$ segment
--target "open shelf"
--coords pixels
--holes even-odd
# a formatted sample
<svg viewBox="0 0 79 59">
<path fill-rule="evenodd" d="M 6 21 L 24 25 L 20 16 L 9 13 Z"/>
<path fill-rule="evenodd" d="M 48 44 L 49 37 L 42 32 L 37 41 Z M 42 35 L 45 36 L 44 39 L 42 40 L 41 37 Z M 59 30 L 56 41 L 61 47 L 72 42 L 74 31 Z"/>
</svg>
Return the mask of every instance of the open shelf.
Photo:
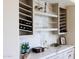
<svg viewBox="0 0 79 59">
<path fill-rule="evenodd" d="M 33 32 L 28 30 L 19 29 L 20 31 L 31 32 Z"/>
<path fill-rule="evenodd" d="M 59 17 L 57 15 L 53 13 L 50 13 L 40 12 L 37 11 L 33 13 L 36 15 L 44 16 L 53 17 Z"/>
<path fill-rule="evenodd" d="M 20 25 L 31 27 L 33 26 L 22 24 L 20 22 Z"/>
<path fill-rule="evenodd" d="M 60 16 L 60 19 L 63 18 L 67 17 L 65 16 Z"/>
<path fill-rule="evenodd" d="M 36 29 L 36 31 L 58 31 L 58 28 L 39 28 L 41 29 Z"/>
<path fill-rule="evenodd" d="M 32 0 L 19 0 L 19 34 L 22 35 L 32 35 L 33 33 L 33 10 L 32 6 L 33 8 Z"/>
<path fill-rule="evenodd" d="M 19 19 L 29 22 L 33 23 L 32 22 L 32 21 L 26 19 L 20 18 Z"/>
<path fill-rule="evenodd" d="M 59 26 L 62 27 L 67 26 L 65 25 L 61 25 L 63 26 Z"/>
<path fill-rule="evenodd" d="M 61 27 L 61 31 L 67 29 L 63 27 L 62 29 Z"/>
<path fill-rule="evenodd" d="M 21 9 L 27 12 L 32 13 L 32 11 L 30 11 L 21 7 L 18 7 Z"/>
<path fill-rule="evenodd" d="M 20 1 L 18 2 L 27 7 L 32 8 L 32 6 L 26 4 Z"/>
<path fill-rule="evenodd" d="M 60 8 L 60 30 L 59 34 L 65 34 L 67 32 L 66 23 L 66 17 L 67 19 L 66 14 L 66 9 Z"/>
<path fill-rule="evenodd" d="M 61 34 L 59 35 L 66 34 L 66 32 L 62 32 L 58 34 Z"/>
<path fill-rule="evenodd" d="M 65 15 L 67 13 L 60 13 L 60 15 Z"/>
<path fill-rule="evenodd" d="M 19 12 L 19 14 L 24 15 L 24 16 L 32 18 L 32 16 L 25 14 L 21 12 Z"/>
<path fill-rule="evenodd" d="M 49 24 L 57 23 L 56 24 L 59 22 L 49 22 Z"/>
<path fill-rule="evenodd" d="M 62 20 L 61 24 L 67 23 L 63 21 Z"/>
</svg>

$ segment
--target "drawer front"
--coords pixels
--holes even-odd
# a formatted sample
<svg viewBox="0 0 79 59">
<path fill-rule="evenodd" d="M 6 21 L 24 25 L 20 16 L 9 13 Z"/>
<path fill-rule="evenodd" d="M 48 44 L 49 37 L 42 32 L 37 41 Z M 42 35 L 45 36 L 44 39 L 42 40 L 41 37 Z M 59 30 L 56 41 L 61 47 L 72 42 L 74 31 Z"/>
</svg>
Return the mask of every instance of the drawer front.
<svg viewBox="0 0 79 59">
<path fill-rule="evenodd" d="M 74 48 L 71 48 L 73 49 L 69 49 L 68 52 L 67 50 L 65 54 L 66 58 L 67 59 L 75 59 L 75 57 L 73 56 L 75 56 L 74 52 Z"/>
<path fill-rule="evenodd" d="M 45 59 L 57 59 L 57 57 L 55 56 L 51 56 L 49 57 Z"/>
<path fill-rule="evenodd" d="M 61 53 L 60 52 L 57 56 L 57 59 L 74 59 L 74 48 L 70 48 L 72 49 L 69 49 Z"/>
</svg>

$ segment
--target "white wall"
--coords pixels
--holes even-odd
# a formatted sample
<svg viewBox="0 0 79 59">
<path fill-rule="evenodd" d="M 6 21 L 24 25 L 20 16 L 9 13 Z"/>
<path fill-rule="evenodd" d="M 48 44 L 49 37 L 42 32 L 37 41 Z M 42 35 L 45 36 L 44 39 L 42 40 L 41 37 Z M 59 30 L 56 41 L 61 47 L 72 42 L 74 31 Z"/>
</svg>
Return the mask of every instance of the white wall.
<svg viewBox="0 0 79 59">
<path fill-rule="evenodd" d="M 33 47 L 43 46 L 42 45 L 42 44 L 44 40 L 48 41 L 47 45 L 48 44 L 55 43 L 57 38 L 57 36 L 55 35 L 51 35 L 50 33 L 46 32 L 42 32 L 40 33 L 35 33 L 32 37 L 31 35 L 29 36 L 20 36 L 20 39 L 21 43 L 24 42 L 29 42 L 30 44 L 31 49 Z"/>
<path fill-rule="evenodd" d="M 4 59 L 19 59 L 19 52 L 20 54 L 19 49 L 19 25 L 18 27 L 19 23 L 19 12 L 18 14 L 19 9 L 18 11 L 19 5 L 19 0 L 4 0 L 4 8 L 3 6 L 4 10 L 4 14 L 3 12 L 4 16 L 3 14 L 4 19 L 3 23 L 4 22 L 3 26 L 4 24 L 3 29 L 4 27 L 3 32 L 4 35 L 3 36 L 4 39 L 3 40 L 3 55 Z"/>
<path fill-rule="evenodd" d="M 67 32 L 68 30 L 67 35 L 67 43 L 70 44 L 75 44 L 75 6 L 68 6 L 67 9 Z"/>
</svg>

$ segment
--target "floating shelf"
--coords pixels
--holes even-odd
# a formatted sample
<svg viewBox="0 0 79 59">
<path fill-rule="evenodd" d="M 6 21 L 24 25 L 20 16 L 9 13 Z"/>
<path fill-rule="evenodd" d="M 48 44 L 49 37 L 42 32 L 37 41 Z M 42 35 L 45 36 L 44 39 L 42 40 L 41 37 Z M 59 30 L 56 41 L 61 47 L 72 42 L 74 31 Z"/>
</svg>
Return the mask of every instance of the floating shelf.
<svg viewBox="0 0 79 59">
<path fill-rule="evenodd" d="M 32 6 L 26 4 L 20 1 L 18 2 L 27 7 L 32 8 Z"/>
<path fill-rule="evenodd" d="M 35 15 L 45 16 L 52 17 L 59 17 L 57 15 L 53 13 L 49 13 L 39 12 L 34 12 Z"/>
<path fill-rule="evenodd" d="M 39 28 L 41 29 L 36 29 L 36 31 L 58 31 L 58 28 L 45 28 L 47 29 L 43 28 Z"/>
</svg>

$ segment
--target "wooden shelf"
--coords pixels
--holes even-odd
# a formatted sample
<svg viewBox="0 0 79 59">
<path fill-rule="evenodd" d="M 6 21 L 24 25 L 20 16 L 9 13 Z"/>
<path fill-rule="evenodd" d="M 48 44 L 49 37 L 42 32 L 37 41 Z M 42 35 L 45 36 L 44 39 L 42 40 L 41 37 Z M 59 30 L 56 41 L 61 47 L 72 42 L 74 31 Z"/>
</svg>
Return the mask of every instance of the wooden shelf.
<svg viewBox="0 0 79 59">
<path fill-rule="evenodd" d="M 34 12 L 35 15 L 45 16 L 52 17 L 59 17 L 57 15 L 53 13 L 49 13 L 39 12 Z"/>
<path fill-rule="evenodd" d="M 26 4 L 20 1 L 18 2 L 27 7 L 32 8 L 32 6 Z"/>
<path fill-rule="evenodd" d="M 36 31 L 58 31 L 58 28 L 45 28 L 47 29 L 43 28 L 39 28 L 41 29 L 36 29 Z"/>
<path fill-rule="evenodd" d="M 63 27 L 67 25 L 62 25 L 59 27 Z"/>
<path fill-rule="evenodd" d="M 61 33 L 59 33 L 60 35 L 65 34 L 67 33 L 65 32 Z"/>
<path fill-rule="evenodd" d="M 21 25 L 31 27 L 33 26 L 23 24 L 19 23 Z"/>
<path fill-rule="evenodd" d="M 65 28 L 60 29 L 63 30 L 67 28 Z"/>
<path fill-rule="evenodd" d="M 32 23 L 33 22 L 26 19 L 20 18 L 18 18 L 25 21 L 30 22 Z"/>
<path fill-rule="evenodd" d="M 60 22 L 62 22 L 67 21 L 65 19 L 61 19 Z"/>
<path fill-rule="evenodd" d="M 21 7 L 18 7 L 21 9 L 27 12 L 32 13 L 32 12 L 28 10 Z"/>
<path fill-rule="evenodd" d="M 32 18 L 32 16 L 25 14 L 21 12 L 19 12 L 19 14 Z"/>
<path fill-rule="evenodd" d="M 20 31 L 31 32 L 33 32 L 28 30 L 19 29 Z"/>
<path fill-rule="evenodd" d="M 60 15 L 65 15 L 67 13 L 60 13 Z"/>
<path fill-rule="evenodd" d="M 66 14 L 66 9 L 60 8 L 60 33 L 58 34 L 65 34 L 67 31 L 67 29 L 66 26 L 67 28 L 66 23 L 66 17 L 67 19 Z"/>
<path fill-rule="evenodd" d="M 33 11 L 32 6 L 33 8 L 32 1 L 33 0 L 22 0 L 24 1 L 20 0 L 19 1 L 19 34 L 22 35 L 32 35 L 33 33 L 33 17 L 32 19 L 33 14 L 32 16 L 33 12 L 31 11 Z"/>
<path fill-rule="evenodd" d="M 60 24 L 67 23 L 63 21 L 59 23 L 62 23 Z"/>
<path fill-rule="evenodd" d="M 59 22 L 50 22 L 47 24 L 57 24 Z"/>
<path fill-rule="evenodd" d="M 67 16 L 62 16 L 59 18 L 63 18 Z"/>
</svg>

